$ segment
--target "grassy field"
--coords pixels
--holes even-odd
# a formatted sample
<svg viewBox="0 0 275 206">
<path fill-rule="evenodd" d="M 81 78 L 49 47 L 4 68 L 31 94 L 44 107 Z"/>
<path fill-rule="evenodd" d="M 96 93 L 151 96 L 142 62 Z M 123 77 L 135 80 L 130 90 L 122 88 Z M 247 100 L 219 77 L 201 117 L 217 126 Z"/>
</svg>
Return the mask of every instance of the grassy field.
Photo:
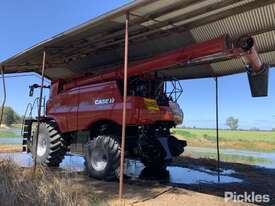
<svg viewBox="0 0 275 206">
<path fill-rule="evenodd" d="M 13 132 L 11 132 L 0 130 L 0 138 L 13 138 L 20 137 L 20 135 Z"/>
<path fill-rule="evenodd" d="M 21 136 L 17 133 L 16 132 L 14 129 L 0 129 L 0 138 L 14 138 L 19 137 Z"/>
<path fill-rule="evenodd" d="M 21 137 L 17 132 L 16 134 L 16 130 L 20 130 L 21 128 L 21 124 L 15 124 L 9 127 L 5 126 L 4 126 L 0 128 L 0 138 L 12 138 Z"/>
<path fill-rule="evenodd" d="M 262 158 L 260 157 L 246 156 L 235 154 L 233 155 L 229 154 L 225 154 L 222 152 L 220 152 L 220 157 L 222 161 L 227 162 L 232 162 L 256 165 L 265 164 L 272 164 L 272 160 L 270 159 Z M 217 153 L 209 152 L 199 152 L 195 151 L 197 152 L 186 152 L 181 155 L 184 156 L 195 158 L 199 158 L 214 159 L 216 160 L 217 158 Z"/>
<path fill-rule="evenodd" d="M 219 137 L 221 146 L 225 148 L 230 148 L 243 149 L 257 151 L 275 151 L 275 132 L 271 131 L 239 131 L 223 130 L 219 130 Z M 186 139 L 190 146 L 214 147 L 216 146 L 216 131 L 213 129 L 181 129 L 177 128 L 172 130 L 175 136 L 181 138 Z"/>
</svg>

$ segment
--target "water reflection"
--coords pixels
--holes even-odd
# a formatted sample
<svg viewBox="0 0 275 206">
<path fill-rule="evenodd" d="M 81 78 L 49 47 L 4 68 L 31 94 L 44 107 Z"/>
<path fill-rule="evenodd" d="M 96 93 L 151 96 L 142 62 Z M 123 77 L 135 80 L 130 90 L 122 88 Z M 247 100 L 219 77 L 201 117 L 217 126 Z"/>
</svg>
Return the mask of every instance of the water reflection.
<svg viewBox="0 0 275 206">
<path fill-rule="evenodd" d="M 198 184 L 202 183 L 209 184 L 217 183 L 217 173 L 215 172 L 201 167 L 197 169 L 192 169 L 184 167 L 172 166 L 168 166 L 166 170 L 158 170 L 150 168 L 145 168 L 141 162 L 133 160 L 126 160 L 125 165 L 125 174 L 129 177 L 133 179 L 158 180 L 172 183 L 181 184 Z M 84 159 L 82 156 L 72 155 L 67 155 L 64 159 L 60 166 L 62 168 L 71 171 L 82 171 L 85 169 L 84 164 Z M 0 153 L 0 159 L 10 159 L 15 161 L 15 162 L 23 167 L 28 167 L 32 166 L 32 159 L 30 154 L 22 153 Z M 243 181 L 232 176 L 235 172 L 232 170 L 224 170 L 221 174 L 221 183 L 238 183 Z"/>
</svg>

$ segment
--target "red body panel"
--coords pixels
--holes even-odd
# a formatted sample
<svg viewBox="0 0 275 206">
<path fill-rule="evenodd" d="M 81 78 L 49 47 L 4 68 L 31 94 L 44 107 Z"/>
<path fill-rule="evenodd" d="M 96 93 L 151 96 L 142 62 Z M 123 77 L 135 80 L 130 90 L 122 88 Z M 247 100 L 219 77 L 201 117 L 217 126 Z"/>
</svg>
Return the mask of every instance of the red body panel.
<svg viewBox="0 0 275 206">
<path fill-rule="evenodd" d="M 47 116 L 56 120 L 62 133 L 87 129 L 94 123 L 100 120 L 109 120 L 121 125 L 122 117 L 121 113 L 122 111 L 122 97 L 118 85 L 116 81 L 109 81 L 111 82 L 100 83 L 78 87 L 60 92 L 59 95 L 51 96 L 47 104 Z M 169 107 L 160 107 L 159 110 L 154 110 L 146 109 L 143 97 L 129 96 L 127 103 L 127 125 L 139 125 L 152 124 L 158 121 L 174 121 L 172 112 Z M 113 103 L 101 104 L 95 104 L 96 100 L 101 99 L 111 99 L 115 99 Z"/>
</svg>

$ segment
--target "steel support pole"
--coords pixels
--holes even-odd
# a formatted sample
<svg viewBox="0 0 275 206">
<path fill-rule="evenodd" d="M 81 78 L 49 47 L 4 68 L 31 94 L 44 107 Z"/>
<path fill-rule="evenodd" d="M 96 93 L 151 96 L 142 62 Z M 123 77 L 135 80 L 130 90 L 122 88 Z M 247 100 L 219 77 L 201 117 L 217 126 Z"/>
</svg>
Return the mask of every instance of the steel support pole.
<svg viewBox="0 0 275 206">
<path fill-rule="evenodd" d="M 218 77 L 215 77 L 215 82 L 216 98 L 216 138 L 217 146 L 216 144 L 217 148 L 217 156 L 218 160 L 217 164 L 218 178 L 218 182 L 220 182 L 220 156 L 219 139 L 219 107 L 218 96 L 219 98 L 218 93 Z"/>
<path fill-rule="evenodd" d="M 121 199 L 123 198 L 123 194 L 124 170 L 124 163 L 125 143 L 126 123 L 126 116 L 127 96 L 127 90 L 128 84 L 127 86 L 128 76 L 128 31 L 129 17 L 129 13 L 126 14 L 125 29 L 125 43 L 124 70 L 124 81 L 123 100 L 123 105 L 122 124 L 122 128 L 121 147 L 120 166 L 120 170 L 119 189 L 119 199 Z"/>
<path fill-rule="evenodd" d="M 0 124 L 0 128 L 3 120 L 4 110 L 4 109 L 6 101 L 6 86 L 5 81 L 4 68 L 5 67 L 1 66 L 1 74 L 2 78 L 3 92 L 4 96 L 3 94 L 3 100 L 1 108 Z"/>
<path fill-rule="evenodd" d="M 37 130 L 35 138 L 35 147 L 34 164 L 34 174 L 36 169 L 37 163 L 37 151 L 38 141 L 40 129 L 41 113 L 41 109 L 43 94 L 44 83 L 45 73 L 45 69 L 46 55 L 46 51 L 44 51 L 43 54 L 42 66 L 41 77 L 41 84 L 39 100 L 38 105 L 38 109 L 37 126 Z"/>
</svg>

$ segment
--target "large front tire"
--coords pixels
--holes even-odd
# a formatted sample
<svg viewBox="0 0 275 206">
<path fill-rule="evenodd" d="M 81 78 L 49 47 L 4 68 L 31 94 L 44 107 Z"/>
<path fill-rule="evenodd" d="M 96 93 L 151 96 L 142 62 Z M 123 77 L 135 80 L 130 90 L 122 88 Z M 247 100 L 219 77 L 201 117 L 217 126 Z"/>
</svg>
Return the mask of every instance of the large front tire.
<svg viewBox="0 0 275 206">
<path fill-rule="evenodd" d="M 44 122 L 40 124 L 39 131 L 37 147 L 37 153 L 36 162 L 46 166 L 59 166 L 59 165 L 62 161 L 63 160 L 66 153 L 66 147 L 63 139 L 55 123 L 54 122 L 50 122 L 46 123 Z M 35 154 L 35 147 L 36 143 L 37 129 L 34 133 L 33 138 L 32 155 L 34 158 Z"/>
<path fill-rule="evenodd" d="M 119 170 L 120 156 L 120 145 L 117 138 L 113 136 L 107 135 L 102 135 L 104 136 L 99 136 L 89 142 L 87 152 L 85 156 L 85 164 L 87 171 L 89 174 L 89 176 L 99 179 L 109 180 L 113 180 L 117 178 L 118 170 Z"/>
</svg>

